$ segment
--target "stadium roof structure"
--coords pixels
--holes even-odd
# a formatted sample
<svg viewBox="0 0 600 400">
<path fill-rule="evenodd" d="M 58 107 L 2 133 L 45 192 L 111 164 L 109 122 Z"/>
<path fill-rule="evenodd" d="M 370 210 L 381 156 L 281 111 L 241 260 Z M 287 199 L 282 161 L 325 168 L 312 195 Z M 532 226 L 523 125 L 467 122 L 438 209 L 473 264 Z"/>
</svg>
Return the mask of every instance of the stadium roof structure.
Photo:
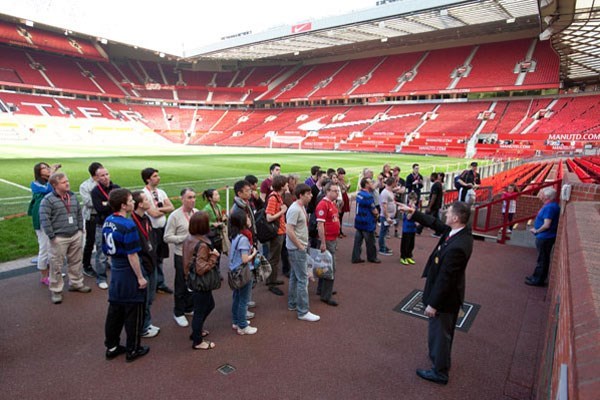
<svg viewBox="0 0 600 400">
<path fill-rule="evenodd" d="M 561 78 L 565 80 L 580 81 L 589 78 L 596 80 L 600 79 L 600 0 L 577 0 L 575 5 L 572 9 L 562 10 L 556 16 L 559 21 L 548 20 L 548 25 L 546 29 L 555 34 L 552 38 L 553 47 L 559 54 L 561 58 Z M 567 27 L 557 33 L 552 31 L 560 29 L 560 19 Z"/>
<path fill-rule="evenodd" d="M 258 33 L 245 32 L 226 38 L 217 43 L 200 48 L 186 55 L 187 60 L 204 59 L 254 61 L 298 61 L 313 58 L 348 55 L 368 51 L 415 46 L 427 42 L 441 42 L 469 38 L 477 38 L 502 33 L 507 34 L 527 31 L 530 37 L 540 33 L 540 10 L 537 0 L 402 0 L 389 2 L 381 1 L 379 6 L 339 16 L 313 21 L 305 21 L 292 26 L 282 26 Z"/>
</svg>

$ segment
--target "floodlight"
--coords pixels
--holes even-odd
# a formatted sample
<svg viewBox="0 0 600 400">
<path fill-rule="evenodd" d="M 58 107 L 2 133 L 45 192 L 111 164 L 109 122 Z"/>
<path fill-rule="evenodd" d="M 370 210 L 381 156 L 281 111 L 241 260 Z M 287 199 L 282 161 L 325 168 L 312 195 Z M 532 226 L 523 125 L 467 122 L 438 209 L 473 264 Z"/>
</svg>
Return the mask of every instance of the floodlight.
<svg viewBox="0 0 600 400">
<path fill-rule="evenodd" d="M 26 26 L 32 27 L 34 26 L 34 22 L 30 20 L 25 20 L 24 23 Z"/>
<path fill-rule="evenodd" d="M 381 42 L 384 43 L 388 41 L 388 38 L 387 37 L 383 37 L 382 39 L 381 37 Z"/>
<path fill-rule="evenodd" d="M 506 20 L 506 23 L 509 24 L 514 23 L 516 22 L 516 18 L 510 18 Z"/>
<path fill-rule="evenodd" d="M 159 52 L 159 57 L 164 58 L 165 57 L 165 53 L 161 52 L 160 54 Z"/>
</svg>

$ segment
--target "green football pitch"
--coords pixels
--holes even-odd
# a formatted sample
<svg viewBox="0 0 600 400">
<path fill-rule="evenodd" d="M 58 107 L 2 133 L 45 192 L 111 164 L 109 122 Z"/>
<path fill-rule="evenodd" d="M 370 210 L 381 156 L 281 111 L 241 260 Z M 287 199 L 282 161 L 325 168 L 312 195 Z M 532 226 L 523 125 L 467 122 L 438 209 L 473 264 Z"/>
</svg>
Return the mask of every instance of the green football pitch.
<svg viewBox="0 0 600 400">
<path fill-rule="evenodd" d="M 77 192 L 81 182 L 88 178 L 87 167 L 93 161 L 101 162 L 110 172 L 112 180 L 123 187 L 138 189 L 143 186 L 139 172 L 148 166 L 160 170 L 161 186 L 170 196 L 175 197 L 183 187 L 192 187 L 199 193 L 208 188 L 223 188 L 222 203 L 227 199 L 223 190 L 248 174 L 256 175 L 261 180 L 268 175 L 269 165 L 274 162 L 281 163 L 283 174 L 298 174 L 302 182 L 310 173 L 310 166 L 317 165 L 324 169 L 344 167 L 352 185 L 351 190 L 356 190 L 358 176 L 364 167 L 372 168 L 377 173 L 384 163 L 400 166 L 403 178 L 410 172 L 412 163 L 419 163 L 424 177 L 434 171 L 452 172 L 466 168 L 470 160 L 439 157 L 366 153 L 330 152 L 253 148 L 231 148 L 188 146 L 169 146 L 165 148 L 124 148 L 109 144 L 102 148 L 81 147 L 65 145 L 37 147 L 3 144 L 0 150 L 0 244 L 0 262 L 32 255 L 37 252 L 37 242 L 29 217 L 14 217 L 26 211 L 30 198 L 29 185 L 33 178 L 33 164 L 42 161 L 52 164 L 60 163 L 70 179 L 72 190 Z M 200 198 L 197 207 L 203 207 L 204 203 Z M 229 195 L 234 196 L 230 189 Z"/>
</svg>

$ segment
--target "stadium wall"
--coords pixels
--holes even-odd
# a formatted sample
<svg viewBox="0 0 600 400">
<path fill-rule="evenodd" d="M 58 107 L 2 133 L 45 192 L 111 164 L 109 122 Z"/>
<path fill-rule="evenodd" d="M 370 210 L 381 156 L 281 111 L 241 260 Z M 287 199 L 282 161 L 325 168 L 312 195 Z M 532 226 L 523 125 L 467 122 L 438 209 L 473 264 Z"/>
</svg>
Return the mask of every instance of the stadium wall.
<svg viewBox="0 0 600 400">
<path fill-rule="evenodd" d="M 567 173 L 562 183 L 572 185 L 570 201 L 564 204 L 551 269 L 550 287 L 547 295 L 548 315 L 544 346 L 541 357 L 537 392 L 535 397 L 541 399 L 597 399 L 600 392 L 600 310 L 600 248 L 598 244 L 600 221 L 600 185 L 586 184 L 579 183 L 575 174 Z"/>
</svg>

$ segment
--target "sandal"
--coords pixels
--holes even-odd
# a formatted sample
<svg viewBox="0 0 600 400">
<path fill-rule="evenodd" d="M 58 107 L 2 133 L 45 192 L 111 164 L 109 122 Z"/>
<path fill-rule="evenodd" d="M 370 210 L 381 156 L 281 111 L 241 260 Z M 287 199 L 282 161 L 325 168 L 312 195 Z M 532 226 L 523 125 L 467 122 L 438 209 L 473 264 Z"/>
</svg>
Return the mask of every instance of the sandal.
<svg viewBox="0 0 600 400">
<path fill-rule="evenodd" d="M 209 335 L 211 333 L 207 330 L 202 330 L 201 335 L 201 337 L 205 337 Z"/>
<path fill-rule="evenodd" d="M 196 350 L 209 350 L 214 348 L 215 347 L 215 343 L 213 342 L 207 341 L 203 341 L 197 345 L 193 346 L 193 349 Z"/>
</svg>

